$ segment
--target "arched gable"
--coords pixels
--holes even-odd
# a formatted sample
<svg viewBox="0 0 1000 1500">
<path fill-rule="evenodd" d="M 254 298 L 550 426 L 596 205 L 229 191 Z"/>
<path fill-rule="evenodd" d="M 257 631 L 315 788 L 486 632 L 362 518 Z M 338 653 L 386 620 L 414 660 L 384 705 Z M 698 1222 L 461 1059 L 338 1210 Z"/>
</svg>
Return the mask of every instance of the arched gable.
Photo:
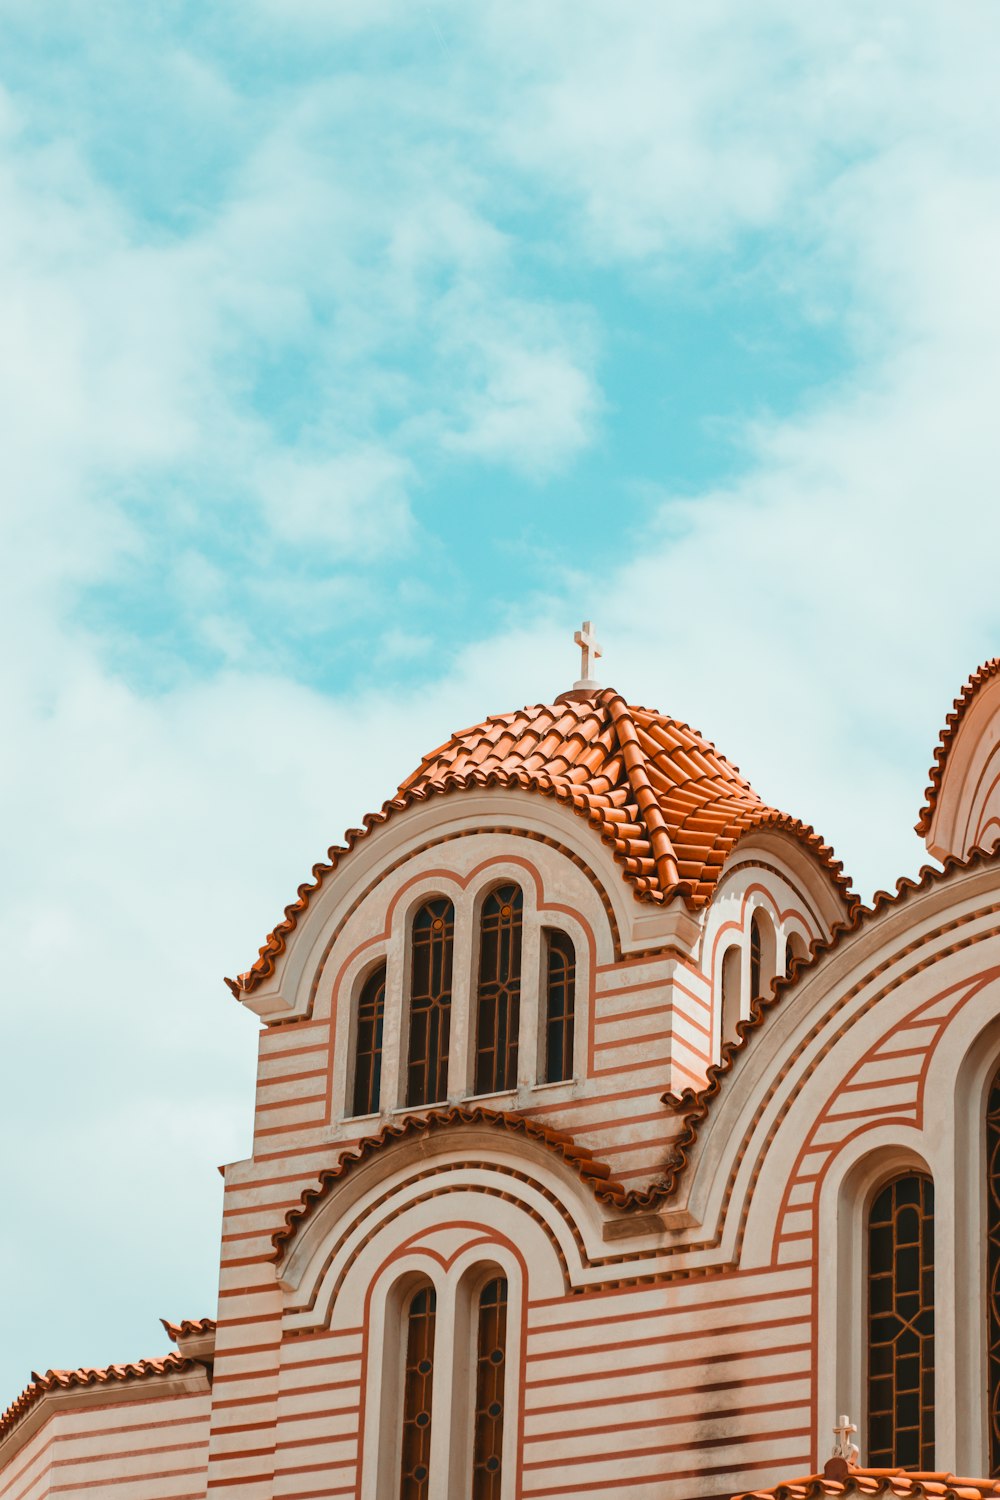
<svg viewBox="0 0 1000 1500">
<path fill-rule="evenodd" d="M 360 1261 L 370 1276 L 397 1244 L 424 1239 L 444 1223 L 484 1224 L 484 1235 L 502 1223 L 548 1248 L 538 1260 L 548 1284 L 559 1267 L 557 1295 L 581 1284 L 583 1268 L 603 1252 L 605 1223 L 642 1205 L 610 1178 L 609 1169 L 564 1135 L 515 1115 L 478 1108 L 432 1112 L 428 1117 L 410 1117 L 361 1143 L 321 1175 L 272 1237 L 279 1278 L 286 1295 L 286 1328 L 300 1332 L 327 1326 L 335 1302 Z"/>
<path fill-rule="evenodd" d="M 981 855 L 964 864 L 953 862 L 944 871 L 926 870 L 918 881 L 901 882 L 896 896 L 882 895 L 874 907 L 818 948 L 811 963 L 797 967 L 740 1027 L 740 1042 L 724 1048 L 722 1062 L 711 1070 L 706 1088 L 666 1100 L 684 1126 L 674 1143 L 675 1165 L 668 1178 L 671 1213 L 692 1217 L 691 1243 L 715 1242 L 717 1258 L 746 1265 L 766 1264 L 782 1253 L 782 1237 L 804 1232 L 790 1217 L 783 1230 L 782 1215 L 799 1211 L 787 1200 L 794 1189 L 797 1160 L 825 1115 L 850 1114 L 853 1107 L 837 1103 L 841 1091 L 858 1092 L 858 1130 L 885 1122 L 879 1098 L 864 1097 L 865 1077 L 852 1078 L 892 1028 L 921 1007 L 939 1005 L 941 1014 L 913 1023 L 929 1056 L 935 1029 L 1000 963 L 997 915 L 1000 909 L 993 862 Z M 900 1066 L 887 1057 L 882 1069 L 884 1106 Z M 917 1108 L 916 1095 L 905 1108 Z"/>
<path fill-rule="evenodd" d="M 978 669 L 965 685 L 948 716 L 936 749 L 925 801 L 915 830 L 924 836 L 930 851 L 936 858 L 964 857 L 977 848 L 994 849 L 1000 839 L 1000 658 L 995 658 Z"/>
</svg>

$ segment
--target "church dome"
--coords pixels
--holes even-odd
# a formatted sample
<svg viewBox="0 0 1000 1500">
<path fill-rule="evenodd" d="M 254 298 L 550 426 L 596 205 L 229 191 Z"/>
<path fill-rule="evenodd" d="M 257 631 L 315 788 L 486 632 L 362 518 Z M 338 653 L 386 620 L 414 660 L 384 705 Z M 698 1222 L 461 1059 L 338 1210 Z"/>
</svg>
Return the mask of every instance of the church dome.
<svg viewBox="0 0 1000 1500">
<path fill-rule="evenodd" d="M 739 837 L 760 827 L 782 828 L 806 843 L 846 888 L 848 883 L 830 849 L 809 826 L 766 805 L 742 775 L 696 730 L 657 711 L 630 705 L 611 688 L 587 696 L 568 693 L 551 705 L 536 705 L 496 716 L 452 735 L 448 741 L 424 757 L 419 768 L 399 786 L 398 797 L 407 800 L 477 786 L 518 788 L 553 796 L 586 818 L 611 848 L 638 897 L 656 902 L 682 895 L 694 908 L 709 900 L 726 859 Z"/>
<path fill-rule="evenodd" d="M 638 899 L 659 904 L 681 896 L 693 910 L 709 902 L 725 863 L 738 840 L 755 830 L 776 830 L 794 837 L 823 865 L 846 903 L 851 902 L 850 884 L 832 850 L 810 826 L 764 803 L 744 777 L 696 729 L 656 711 L 628 704 L 613 688 L 590 692 L 565 694 L 552 705 L 538 704 L 488 718 L 456 733 L 426 756 L 379 812 L 365 816 L 363 828 L 348 830 L 346 845 L 328 850 L 329 863 L 314 866 L 315 883 L 303 885 L 249 971 L 229 983 L 235 994 L 247 993 L 267 976 L 313 894 L 355 844 L 392 816 L 430 797 L 487 787 L 522 790 L 552 797 L 586 819 L 610 849 Z"/>
</svg>

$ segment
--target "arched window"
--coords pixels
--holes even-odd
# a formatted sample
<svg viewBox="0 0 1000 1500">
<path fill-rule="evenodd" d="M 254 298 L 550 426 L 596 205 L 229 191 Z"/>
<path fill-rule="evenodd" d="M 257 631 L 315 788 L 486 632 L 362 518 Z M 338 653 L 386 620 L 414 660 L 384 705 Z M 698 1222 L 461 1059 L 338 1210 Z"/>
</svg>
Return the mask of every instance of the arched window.
<svg viewBox="0 0 1000 1500">
<path fill-rule="evenodd" d="M 519 886 L 506 883 L 491 892 L 483 903 L 480 925 L 480 953 L 476 1022 L 475 1093 L 484 1094 L 515 1088 L 517 1075 L 523 897 Z"/>
<path fill-rule="evenodd" d="M 403 1386 L 402 1441 L 400 1500 L 428 1500 L 436 1307 L 436 1293 L 430 1285 L 424 1285 L 412 1295 L 406 1315 L 406 1351 Z"/>
<path fill-rule="evenodd" d="M 383 963 L 373 971 L 364 982 L 358 999 L 356 1030 L 353 1100 L 353 1115 L 361 1116 L 377 1112 L 379 1108 L 386 973 L 386 967 Z"/>
<path fill-rule="evenodd" d="M 803 962 L 807 955 L 806 945 L 800 933 L 793 932 L 788 935 L 785 945 L 784 971 L 786 975 L 790 973 L 793 961 Z"/>
<path fill-rule="evenodd" d="M 912 1467 L 927 1471 L 934 1469 L 934 1188 L 929 1176 L 912 1172 L 896 1177 L 879 1190 L 870 1207 L 868 1222 L 868 1464 L 874 1467 Z"/>
<path fill-rule="evenodd" d="M 478 1311 L 476 1383 L 476 1399 L 474 1427 L 472 1500 L 500 1500 L 501 1493 L 507 1310 L 508 1290 L 506 1278 L 498 1278 L 489 1282 L 480 1293 Z"/>
<path fill-rule="evenodd" d="M 993 1078 L 987 1101 L 986 1127 L 987 1199 L 987 1375 L 990 1476 L 1000 1477 L 1000 1069 Z"/>
<path fill-rule="evenodd" d="M 735 944 L 727 949 L 723 957 L 721 973 L 722 1004 L 721 1025 L 721 1043 L 737 1041 L 737 1025 L 741 1017 L 742 966 L 740 948 Z"/>
<path fill-rule="evenodd" d="M 412 931 L 407 1093 L 406 1101 L 409 1106 L 426 1105 L 447 1098 L 454 931 L 454 906 L 448 898 L 435 898 L 423 904 L 414 917 Z"/>
<path fill-rule="evenodd" d="M 750 930 L 750 1001 L 762 999 L 770 990 L 775 973 L 776 961 L 776 940 L 773 926 L 765 914 L 759 908 L 752 914 Z"/>
<path fill-rule="evenodd" d="M 545 962 L 544 1082 L 553 1082 L 571 1079 L 574 1074 L 575 972 L 575 948 L 567 934 L 557 929 L 544 929 Z"/>
</svg>

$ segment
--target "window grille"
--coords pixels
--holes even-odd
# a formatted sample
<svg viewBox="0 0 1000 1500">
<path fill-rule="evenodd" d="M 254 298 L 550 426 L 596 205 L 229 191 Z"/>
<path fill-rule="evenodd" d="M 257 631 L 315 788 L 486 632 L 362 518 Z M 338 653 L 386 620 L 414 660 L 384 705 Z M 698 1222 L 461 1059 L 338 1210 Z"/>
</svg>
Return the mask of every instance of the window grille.
<svg viewBox="0 0 1000 1500">
<path fill-rule="evenodd" d="M 429 1476 L 436 1306 L 436 1293 L 429 1285 L 418 1290 L 410 1301 L 407 1317 L 406 1363 L 404 1372 L 400 1500 L 426 1500 L 429 1492 Z"/>
<path fill-rule="evenodd" d="M 484 1094 L 515 1088 L 517 1081 L 518 1042 L 523 898 L 520 889 L 515 884 L 505 884 L 492 891 L 483 904 L 480 925 L 480 955 L 476 1026 L 475 1093 Z"/>
<path fill-rule="evenodd" d="M 544 1080 L 550 1082 L 572 1079 L 574 1072 L 575 976 L 575 948 L 569 936 L 558 929 L 547 929 L 545 934 L 546 948 L 545 1053 Z"/>
<path fill-rule="evenodd" d="M 375 1113 L 379 1108 L 386 977 L 386 969 L 384 964 L 373 971 L 366 980 L 359 995 L 357 1013 L 353 1105 L 353 1115 L 360 1116 Z"/>
<path fill-rule="evenodd" d="M 929 1176 L 910 1172 L 884 1185 L 871 1204 L 868 1226 L 868 1463 L 874 1467 L 911 1467 L 927 1470 L 934 1469 L 934 1188 Z"/>
<path fill-rule="evenodd" d="M 508 1289 L 506 1279 L 498 1278 L 489 1282 L 480 1293 L 478 1316 L 475 1425 L 474 1432 L 472 1500 L 500 1500 L 501 1492 L 507 1309 Z"/>
<path fill-rule="evenodd" d="M 435 898 L 422 906 L 415 915 L 412 929 L 407 1094 L 406 1103 L 411 1106 L 426 1105 L 447 1098 L 454 931 L 454 906 L 447 898 Z"/>
</svg>

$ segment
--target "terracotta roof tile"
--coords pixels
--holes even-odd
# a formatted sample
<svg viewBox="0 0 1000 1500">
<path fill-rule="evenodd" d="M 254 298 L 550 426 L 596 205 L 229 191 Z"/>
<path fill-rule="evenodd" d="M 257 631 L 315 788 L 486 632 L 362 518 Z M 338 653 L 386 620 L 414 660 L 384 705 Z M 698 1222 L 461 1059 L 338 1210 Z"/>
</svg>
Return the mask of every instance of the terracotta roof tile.
<svg viewBox="0 0 1000 1500">
<path fill-rule="evenodd" d="M 834 853 L 808 825 L 764 804 L 746 780 L 706 739 L 687 725 L 644 708 L 630 706 L 610 688 L 589 699 L 534 706 L 494 717 L 457 733 L 430 753 L 379 812 L 364 817 L 364 829 L 349 830 L 346 845 L 329 850 L 327 863 L 313 866 L 313 883 L 303 884 L 247 973 L 226 982 L 237 996 L 249 992 L 269 976 L 312 895 L 360 838 L 398 812 L 432 796 L 484 787 L 517 788 L 556 798 L 587 819 L 609 847 L 638 900 L 661 903 L 681 896 L 695 909 L 710 899 L 725 859 L 739 840 L 757 828 L 779 828 L 800 840 L 833 877 L 848 912 L 856 902 Z"/>
<path fill-rule="evenodd" d="M 575 1143 L 570 1135 L 515 1112 L 502 1112 L 478 1106 L 455 1107 L 404 1116 L 399 1122 L 384 1125 L 376 1134 L 366 1137 L 340 1155 L 335 1165 L 320 1172 L 314 1187 L 306 1189 L 296 1207 L 285 1214 L 284 1223 L 272 1236 L 276 1260 L 280 1259 L 288 1242 L 295 1236 L 302 1221 L 308 1218 L 335 1183 L 372 1155 L 382 1151 L 401 1140 L 459 1126 L 486 1125 L 501 1131 L 523 1135 L 542 1144 L 569 1164 L 599 1199 L 624 1210 L 651 1208 L 663 1197 L 659 1184 L 645 1191 L 626 1190 L 611 1178 L 609 1165 L 593 1157 L 587 1149 Z"/>
<path fill-rule="evenodd" d="M 814 1500 L 818 1497 L 837 1496 L 908 1497 L 913 1500 L 931 1496 L 936 1500 L 983 1500 L 987 1497 L 1000 1495 L 1000 1482 L 989 1479 L 961 1478 L 945 1472 L 928 1473 L 895 1469 L 850 1468 L 844 1463 L 830 1462 L 825 1473 L 785 1481 L 770 1489 L 747 1492 L 733 1500 Z"/>
<path fill-rule="evenodd" d="M 673 1193 L 687 1164 L 689 1150 L 695 1143 L 700 1126 L 725 1079 L 754 1033 L 764 1024 L 767 1014 L 797 983 L 802 973 L 815 962 L 826 957 L 859 930 L 889 910 L 940 882 L 983 865 L 1000 862 L 1000 849 L 994 851 L 975 850 L 965 860 L 951 855 L 941 867 L 923 866 L 916 878 L 900 877 L 892 894 L 883 890 L 875 893 L 870 906 L 854 905 L 845 921 L 836 925 L 829 939 L 813 941 L 808 957 L 792 959 L 789 973 L 774 978 L 769 995 L 752 1001 L 749 1017 L 736 1024 L 737 1040 L 723 1043 L 720 1062 L 707 1068 L 707 1084 L 701 1089 L 686 1088 L 680 1095 L 668 1092 L 661 1096 L 663 1102 L 683 1124 L 683 1130 L 671 1140 L 671 1161 L 655 1191 L 661 1199 Z"/>
<path fill-rule="evenodd" d="M 939 742 L 934 752 L 934 762 L 929 771 L 929 784 L 925 792 L 925 802 L 915 826 L 917 833 L 924 837 L 929 832 L 939 796 L 945 768 L 950 750 L 966 712 L 982 686 L 1000 672 L 1000 657 L 987 661 L 973 673 L 954 702 L 939 737 Z"/>
<path fill-rule="evenodd" d="M 179 1323 L 173 1323 L 166 1319 L 160 1320 L 168 1336 L 172 1342 L 177 1343 L 178 1339 L 204 1335 L 215 1331 L 217 1326 L 216 1320 L 209 1318 L 204 1318 L 197 1320 L 184 1319 Z"/>
<path fill-rule="evenodd" d="M 101 1368 L 82 1368 L 71 1370 L 49 1370 L 43 1375 L 32 1372 L 31 1382 L 9 1407 L 0 1415 L 0 1441 L 19 1423 L 36 1404 L 49 1393 L 79 1387 L 92 1387 L 135 1381 L 144 1381 L 153 1377 L 173 1374 L 197 1367 L 199 1363 L 174 1351 L 161 1358 L 142 1359 L 134 1363 L 113 1365 Z"/>
</svg>

